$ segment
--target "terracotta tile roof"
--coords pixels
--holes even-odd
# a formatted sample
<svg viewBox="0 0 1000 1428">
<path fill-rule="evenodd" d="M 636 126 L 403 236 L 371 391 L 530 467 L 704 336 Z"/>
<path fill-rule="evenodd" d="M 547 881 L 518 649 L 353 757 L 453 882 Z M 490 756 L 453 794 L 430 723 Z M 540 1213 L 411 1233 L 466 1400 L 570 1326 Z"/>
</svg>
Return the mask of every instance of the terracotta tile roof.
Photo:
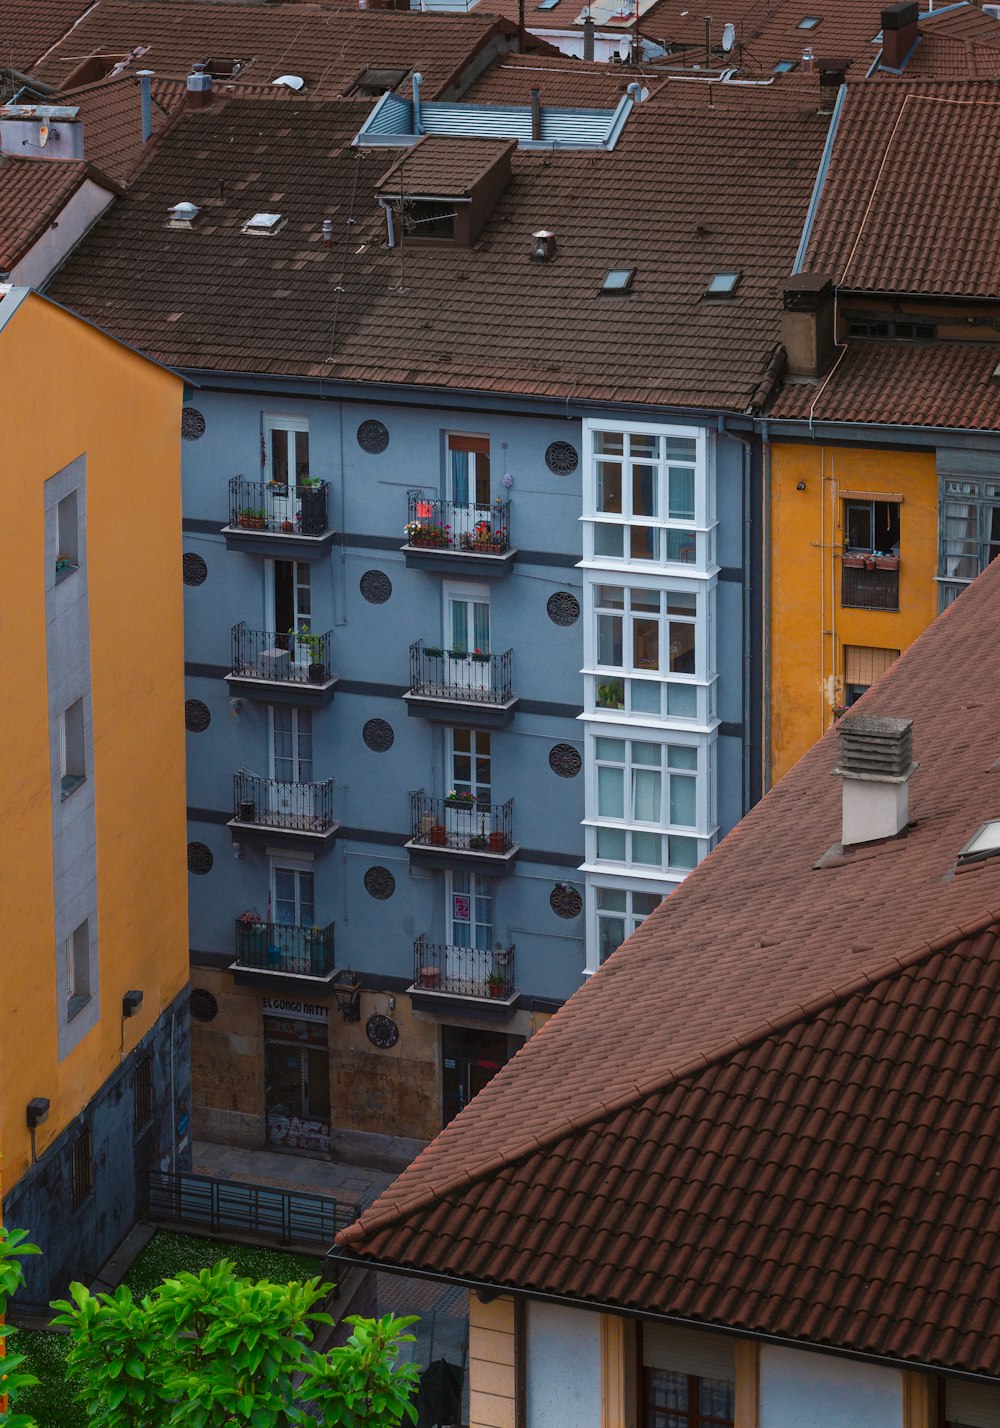
<svg viewBox="0 0 1000 1428">
<path fill-rule="evenodd" d="M 194 62 L 216 55 L 244 61 L 238 78 L 264 85 L 286 72 L 301 74 L 314 97 L 334 98 L 349 89 L 366 66 L 420 71 L 424 77 L 424 96 L 431 100 L 453 87 L 476 53 L 502 35 L 510 37 L 514 27 L 489 15 L 446 15 L 327 9 L 307 4 L 255 6 L 235 3 L 199 3 L 195 0 L 154 0 L 139 5 L 130 0 L 102 0 L 37 69 L 37 77 L 53 85 L 64 85 L 81 62 L 97 50 L 118 54 L 143 47 L 143 54 L 132 62 L 132 68 L 149 68 L 164 76 L 186 76 Z"/>
<path fill-rule="evenodd" d="M 58 102 L 78 106 L 84 131 L 84 150 L 86 157 L 110 177 L 124 183 L 144 155 L 141 116 L 140 82 L 130 73 L 60 94 Z M 157 135 L 184 110 L 186 92 L 184 82 L 156 78 L 151 81 L 153 135 Z"/>
<path fill-rule="evenodd" d="M 455 140 L 446 137 L 426 135 L 407 151 L 403 153 L 376 184 L 376 193 L 399 196 L 401 191 L 409 195 L 448 196 L 467 196 L 475 185 L 483 179 L 504 155 L 513 153 L 517 148 L 517 140 L 473 138 Z"/>
<path fill-rule="evenodd" d="M 1000 22 L 972 4 L 959 4 L 921 16 L 920 22 L 920 43 L 907 63 L 902 76 L 906 79 L 942 79 L 987 78 L 1000 73 Z"/>
<path fill-rule="evenodd" d="M 375 187 L 399 154 L 351 147 L 358 111 L 354 104 L 285 104 L 281 128 L 251 100 L 184 117 L 142 171 L 142 178 L 85 240 L 52 285 L 55 296 L 143 350 L 183 366 L 328 376 L 334 378 L 662 402 L 744 410 L 778 341 L 777 290 L 791 265 L 827 128 L 812 104 L 786 105 L 775 91 L 733 92 L 708 109 L 703 92 L 679 85 L 634 110 L 613 153 L 515 153 L 513 179 L 474 249 L 385 248 L 385 217 L 376 204 Z M 249 213 L 277 208 L 289 219 L 275 239 L 249 241 L 238 232 Z M 181 199 L 205 205 L 198 232 L 180 234 L 164 230 L 165 209 Z M 702 300 L 712 274 L 736 266 L 744 272 L 737 300 L 720 303 Z M 557 230 L 560 255 L 550 265 L 530 261 L 530 233 L 541 225 Z M 610 298 L 599 293 L 607 269 L 624 264 L 638 267 L 632 295 Z M 325 251 L 320 242 L 323 217 L 333 218 L 336 245 Z M 772 155 L 767 170 L 749 161 L 764 151 Z M 243 301 L 249 284 L 256 294 L 252 307 Z M 350 246 L 341 239 L 352 215 Z"/>
<path fill-rule="evenodd" d="M 938 619 L 863 698 L 863 713 L 913 718 L 914 757 L 908 834 L 816 865 L 840 838 L 841 783 L 829 775 L 836 761 L 836 730 L 825 736 L 363 1216 L 337 1239 L 342 1250 L 396 1265 L 1000 1377 L 1000 1339 L 994 1310 L 1000 1265 L 994 1207 L 1000 1176 L 1000 858 L 955 871 L 957 853 L 985 819 L 1000 816 L 1000 726 L 996 696 L 1000 645 L 984 636 L 1000 620 L 1000 560 Z"/>
<path fill-rule="evenodd" d="M 807 251 L 805 270 L 831 274 L 846 290 L 971 297 L 1000 295 L 1000 228 L 994 221 L 995 197 L 1000 178 L 1000 147 L 996 142 L 1000 98 L 992 81 L 967 81 L 955 84 L 914 82 L 891 84 L 872 81 L 848 85 L 826 180 Z"/>
<path fill-rule="evenodd" d="M 768 415 L 778 420 L 813 420 L 896 426 L 935 427 L 994 431 L 1000 428 L 1000 379 L 994 374 L 1000 360 L 1000 344 L 944 342 L 921 343 L 850 340 L 826 382 L 787 384 L 774 403 Z"/>
<path fill-rule="evenodd" d="M 88 176 L 97 177 L 85 161 L 25 159 L 0 160 L 0 269 L 10 271 L 42 235 Z"/>
<path fill-rule="evenodd" d="M 614 108 L 624 95 L 629 84 L 638 79 L 648 86 L 662 83 L 662 77 L 650 73 L 650 67 L 640 70 L 601 63 L 589 63 L 562 56 L 512 55 L 491 66 L 464 96 L 467 102 L 482 104 L 525 104 L 529 102 L 531 88 L 541 89 L 543 105 L 578 107 Z"/>
<path fill-rule="evenodd" d="M 0 17 L 0 65 L 9 65 L 23 73 L 30 71 L 43 54 L 59 41 L 91 6 L 95 0 L 4 0 Z"/>
</svg>

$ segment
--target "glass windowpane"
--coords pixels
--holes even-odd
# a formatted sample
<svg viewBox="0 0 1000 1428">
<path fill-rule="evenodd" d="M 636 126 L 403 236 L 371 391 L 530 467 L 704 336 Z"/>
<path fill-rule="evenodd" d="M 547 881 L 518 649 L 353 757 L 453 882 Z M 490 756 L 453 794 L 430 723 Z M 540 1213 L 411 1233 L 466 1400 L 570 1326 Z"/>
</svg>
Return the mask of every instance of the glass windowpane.
<svg viewBox="0 0 1000 1428">
<path fill-rule="evenodd" d="M 667 540 L 667 561 L 677 563 L 695 563 L 697 556 L 696 532 L 692 530 L 681 530 L 671 529 L 666 532 Z"/>
<path fill-rule="evenodd" d="M 620 462 L 598 461 L 597 466 L 597 493 L 596 510 L 606 513 L 619 515 L 623 513 L 622 504 L 622 468 Z"/>
<path fill-rule="evenodd" d="M 624 818 L 624 770 L 605 766 L 599 766 L 597 772 L 598 816 L 620 819 Z"/>
<path fill-rule="evenodd" d="M 597 522 L 594 527 L 594 547 L 596 556 L 621 559 L 623 554 L 624 542 L 624 527 Z"/>
<path fill-rule="evenodd" d="M 661 804 L 661 774 L 657 771 L 646 769 L 633 769 L 633 799 L 632 818 L 634 822 L 649 823 L 656 823 L 660 822 Z M 671 781 L 671 802 L 673 805 L 673 781 Z"/>
<path fill-rule="evenodd" d="M 611 585 L 596 585 L 595 601 L 596 605 L 606 609 L 623 610 L 625 602 L 625 592 L 624 588 Z"/>
<path fill-rule="evenodd" d="M 625 862 L 626 833 L 623 829 L 598 828 L 596 841 L 597 847 L 597 858 L 621 863 Z"/>
<path fill-rule="evenodd" d="M 658 514 L 656 497 L 657 471 L 654 466 L 634 465 L 632 469 L 632 513 L 639 516 L 654 517 Z"/>
<path fill-rule="evenodd" d="M 603 910 L 625 912 L 627 904 L 627 894 L 626 889 L 598 887 L 595 889 L 596 895 L 596 904 L 598 908 Z"/>
<path fill-rule="evenodd" d="M 630 443 L 629 448 L 630 456 L 634 458 L 658 458 L 660 437 L 649 433 L 630 434 Z"/>
<path fill-rule="evenodd" d="M 659 868 L 661 864 L 662 850 L 662 837 L 658 834 L 642 832 L 633 832 L 631 836 L 632 860 L 634 864 Z"/>
<path fill-rule="evenodd" d="M 659 717 L 661 712 L 661 686 L 653 681 L 635 679 L 630 681 L 631 695 L 631 707 L 633 712 L 650 714 Z"/>
<path fill-rule="evenodd" d="M 658 743 L 632 741 L 632 763 L 659 768 L 662 760 L 661 747 Z"/>
<path fill-rule="evenodd" d="M 598 431 L 594 433 L 594 452 L 616 455 L 624 455 L 624 435 L 620 432 Z"/>
<path fill-rule="evenodd" d="M 669 624 L 669 668 L 672 673 L 695 674 L 695 625 L 672 621 Z"/>
<path fill-rule="evenodd" d="M 668 837 L 669 865 L 674 868 L 690 870 L 697 865 L 697 839 L 674 835 Z"/>
<path fill-rule="evenodd" d="M 661 596 L 657 589 L 633 588 L 630 592 L 630 607 L 633 612 L 638 611 L 659 613 L 661 608 Z"/>
<path fill-rule="evenodd" d="M 659 529 L 652 527 L 632 525 L 628 527 L 630 542 L 630 554 L 632 559 L 653 561 L 659 559 Z"/>
<path fill-rule="evenodd" d="M 670 799 L 669 820 L 671 824 L 692 827 L 696 825 L 696 779 L 681 775 L 672 775 L 670 779 Z"/>
<path fill-rule="evenodd" d="M 668 745 L 667 750 L 667 757 L 668 765 L 672 768 L 697 770 L 698 753 L 697 748 L 677 745 Z"/>
<path fill-rule="evenodd" d="M 633 618 L 633 667 L 640 669 L 659 670 L 659 621 L 654 619 Z"/>
<path fill-rule="evenodd" d="M 623 667 L 623 620 L 621 616 L 613 615 L 599 615 L 597 619 L 598 646 L 597 661 L 599 665 L 619 668 Z"/>
<path fill-rule="evenodd" d="M 693 520 L 695 516 L 695 486 L 693 469 L 670 467 L 668 474 L 668 485 L 669 495 L 668 518 L 673 519 L 684 519 Z"/>
<path fill-rule="evenodd" d="M 675 684 L 667 684 L 667 708 L 669 716 L 679 718 L 697 718 L 697 690 L 694 686 Z"/>
<path fill-rule="evenodd" d="M 598 760 L 625 763 L 625 741 L 604 737 L 597 737 L 595 741 L 595 753 Z"/>
</svg>

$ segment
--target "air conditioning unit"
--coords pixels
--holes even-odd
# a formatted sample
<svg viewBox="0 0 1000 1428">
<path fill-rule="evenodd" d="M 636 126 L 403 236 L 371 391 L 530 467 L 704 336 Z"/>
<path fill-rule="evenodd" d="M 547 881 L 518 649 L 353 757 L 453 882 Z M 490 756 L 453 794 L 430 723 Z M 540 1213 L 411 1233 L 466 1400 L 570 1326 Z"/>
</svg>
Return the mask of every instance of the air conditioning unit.
<svg viewBox="0 0 1000 1428">
<path fill-rule="evenodd" d="M 984 13 L 990 15 L 995 19 L 1000 21 L 1000 4 L 984 4 L 982 7 Z"/>
</svg>

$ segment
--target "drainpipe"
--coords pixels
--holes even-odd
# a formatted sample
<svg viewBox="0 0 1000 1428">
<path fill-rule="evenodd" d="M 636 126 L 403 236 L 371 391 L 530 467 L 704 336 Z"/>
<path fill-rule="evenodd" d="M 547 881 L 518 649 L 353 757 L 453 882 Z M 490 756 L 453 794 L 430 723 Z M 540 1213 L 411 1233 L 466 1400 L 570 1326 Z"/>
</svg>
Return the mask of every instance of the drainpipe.
<svg viewBox="0 0 1000 1428">
<path fill-rule="evenodd" d="M 541 108 L 541 90 L 533 87 L 530 92 L 531 96 L 531 137 L 534 142 L 540 142 L 542 137 Z"/>
<path fill-rule="evenodd" d="M 387 242 L 386 246 L 391 249 L 395 247 L 394 214 L 391 200 L 380 196 L 378 202 L 385 212 L 386 216 L 387 232 Z"/>
<path fill-rule="evenodd" d="M 418 135 L 423 133 L 420 90 L 422 83 L 422 75 L 415 72 L 412 79 L 413 93 L 413 132 Z"/>
<path fill-rule="evenodd" d="M 140 83 L 141 109 L 142 125 L 142 143 L 146 144 L 152 136 L 151 87 L 151 81 L 154 71 L 144 69 L 138 72 Z"/>
</svg>

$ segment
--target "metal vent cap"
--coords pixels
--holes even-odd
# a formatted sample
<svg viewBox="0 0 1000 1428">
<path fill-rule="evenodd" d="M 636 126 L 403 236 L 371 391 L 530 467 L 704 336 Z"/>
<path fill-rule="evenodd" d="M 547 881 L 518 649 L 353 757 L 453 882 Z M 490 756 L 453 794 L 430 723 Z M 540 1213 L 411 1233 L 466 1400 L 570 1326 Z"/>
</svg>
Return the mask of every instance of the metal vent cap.
<svg viewBox="0 0 1000 1428">
<path fill-rule="evenodd" d="M 914 768 L 912 756 L 912 719 L 873 716 L 859 714 L 842 718 L 838 726 L 838 760 L 835 772 L 842 775 L 890 779 L 906 779 Z"/>
</svg>

